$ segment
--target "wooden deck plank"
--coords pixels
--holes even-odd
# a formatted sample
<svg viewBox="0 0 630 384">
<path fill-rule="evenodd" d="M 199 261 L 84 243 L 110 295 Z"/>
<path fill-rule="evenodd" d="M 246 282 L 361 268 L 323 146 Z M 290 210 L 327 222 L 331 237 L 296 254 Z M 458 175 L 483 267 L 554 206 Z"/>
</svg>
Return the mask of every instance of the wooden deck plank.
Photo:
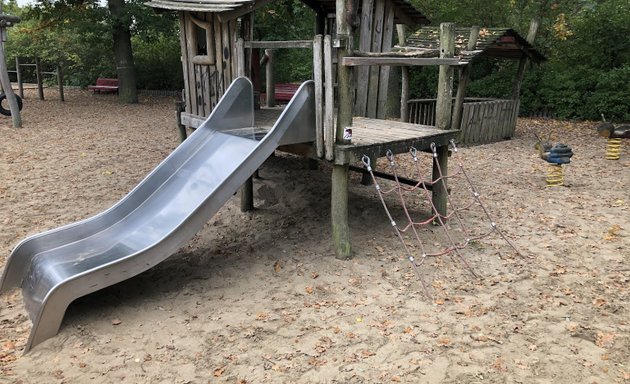
<svg viewBox="0 0 630 384">
<path fill-rule="evenodd" d="M 431 142 L 439 146 L 448 145 L 450 139 L 456 139 L 460 130 L 439 130 L 434 127 L 388 120 L 383 120 L 359 117 L 355 117 L 353 121 L 353 130 L 352 143 L 348 145 L 336 145 L 335 150 L 335 156 L 334 163 L 339 164 L 349 164 L 359 161 L 364 154 L 374 158 L 384 157 L 389 149 L 394 153 L 400 153 L 407 152 L 412 146 L 419 150 L 425 150 L 430 148 Z"/>
</svg>

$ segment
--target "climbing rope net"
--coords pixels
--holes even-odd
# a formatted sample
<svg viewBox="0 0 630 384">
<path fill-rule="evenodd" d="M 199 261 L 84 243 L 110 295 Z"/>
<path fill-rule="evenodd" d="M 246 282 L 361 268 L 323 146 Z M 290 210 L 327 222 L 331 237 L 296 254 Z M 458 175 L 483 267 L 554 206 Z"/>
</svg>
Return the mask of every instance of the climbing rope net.
<svg viewBox="0 0 630 384">
<path fill-rule="evenodd" d="M 490 215 L 458 156 L 453 156 L 456 161 L 456 170 L 451 175 L 443 171 L 436 159 L 438 155 L 436 146 L 433 142 L 430 146 L 434 160 L 435 174 L 433 180 L 426 178 L 422 171 L 417 149 L 412 147 L 409 151 L 414 164 L 414 175 L 419 181 L 414 185 L 403 185 L 395 156 L 391 151 L 387 151 L 386 155 L 394 181 L 394 186 L 388 189 L 382 188 L 378 182 L 371 165 L 369 156 L 363 155 L 362 161 L 370 175 L 381 202 L 392 226 L 404 249 L 406 257 L 428 297 L 432 297 L 422 276 L 420 269 L 428 258 L 451 254 L 456 256 L 474 276 L 479 277 L 466 260 L 460 251 L 473 242 L 480 240 L 496 233 L 521 257 L 522 255 L 504 234 Z M 473 198 L 468 203 L 462 204 L 457 203 L 450 193 L 447 194 L 448 215 L 441 214 L 433 201 L 430 189 L 440 186 L 447 192 L 447 180 L 457 178 L 464 179 Z M 437 225 L 443 229 L 446 240 L 447 247 L 435 249 L 422 241 L 419 229 L 430 225 Z M 462 212 L 471 210 L 475 206 L 479 207 L 489 224 L 489 229 L 481 233 L 473 233 L 463 220 Z M 418 193 L 424 196 L 430 207 L 431 212 L 429 216 L 421 220 L 414 220 L 405 196 L 417 196 Z M 396 195 L 402 207 L 404 224 L 400 224 L 395 221 L 386 201 L 386 195 Z M 454 154 L 458 154 L 458 148 L 452 139 L 449 144 Z M 406 232 L 410 232 L 411 244 L 404 240 Z M 454 235 L 453 226 L 449 223 L 455 223 L 459 236 Z"/>
</svg>

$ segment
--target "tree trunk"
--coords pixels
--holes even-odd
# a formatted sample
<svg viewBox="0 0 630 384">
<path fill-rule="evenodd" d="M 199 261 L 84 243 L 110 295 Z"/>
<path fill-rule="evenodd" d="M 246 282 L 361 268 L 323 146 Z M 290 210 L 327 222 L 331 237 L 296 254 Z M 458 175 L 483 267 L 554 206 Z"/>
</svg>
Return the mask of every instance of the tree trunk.
<svg viewBox="0 0 630 384">
<path fill-rule="evenodd" d="M 124 103 L 138 103 L 136 84 L 136 78 L 131 39 L 130 27 L 131 19 L 130 15 L 126 12 L 124 0 L 108 0 L 108 7 L 113 18 L 112 26 L 113 44 L 119 84 L 119 100 Z"/>
</svg>

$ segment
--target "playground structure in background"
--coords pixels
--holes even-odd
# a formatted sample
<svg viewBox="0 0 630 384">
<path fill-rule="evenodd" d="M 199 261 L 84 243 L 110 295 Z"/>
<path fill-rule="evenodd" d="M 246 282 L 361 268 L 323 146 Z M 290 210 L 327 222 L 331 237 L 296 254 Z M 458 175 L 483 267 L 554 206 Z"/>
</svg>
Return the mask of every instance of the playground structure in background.
<svg viewBox="0 0 630 384">
<path fill-rule="evenodd" d="M 22 62 L 20 58 L 16 56 L 15 61 L 15 70 L 8 70 L 9 74 L 16 73 L 16 81 L 18 85 L 18 93 L 20 98 L 24 99 L 24 68 L 34 68 L 34 75 L 38 91 L 38 96 L 40 100 L 45 100 L 44 91 L 44 76 L 51 76 L 55 77 L 59 92 L 60 101 L 65 101 L 63 82 L 63 69 L 61 64 L 53 64 L 54 69 L 47 71 L 43 70 L 44 65 L 38 56 L 30 63 Z"/>
<path fill-rule="evenodd" d="M 607 138 L 607 145 L 605 157 L 606 160 L 619 160 L 621 151 L 622 139 L 630 139 L 630 124 L 624 124 L 616 126 L 609 122 L 603 121 L 603 123 L 597 127 L 598 135 Z"/>
</svg>

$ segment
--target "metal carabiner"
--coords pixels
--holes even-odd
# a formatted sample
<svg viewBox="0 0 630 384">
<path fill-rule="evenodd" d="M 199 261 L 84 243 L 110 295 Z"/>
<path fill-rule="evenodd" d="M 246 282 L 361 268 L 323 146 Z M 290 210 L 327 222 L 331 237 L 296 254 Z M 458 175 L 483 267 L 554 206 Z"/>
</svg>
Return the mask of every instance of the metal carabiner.
<svg viewBox="0 0 630 384">
<path fill-rule="evenodd" d="M 457 152 L 458 150 L 458 148 L 457 147 L 454 139 L 450 139 L 450 143 L 452 147 L 454 152 Z"/>
<path fill-rule="evenodd" d="M 435 159 L 437 156 L 437 148 L 435 143 L 433 141 L 430 145 L 430 149 L 432 150 L 433 156 Z"/>
</svg>

